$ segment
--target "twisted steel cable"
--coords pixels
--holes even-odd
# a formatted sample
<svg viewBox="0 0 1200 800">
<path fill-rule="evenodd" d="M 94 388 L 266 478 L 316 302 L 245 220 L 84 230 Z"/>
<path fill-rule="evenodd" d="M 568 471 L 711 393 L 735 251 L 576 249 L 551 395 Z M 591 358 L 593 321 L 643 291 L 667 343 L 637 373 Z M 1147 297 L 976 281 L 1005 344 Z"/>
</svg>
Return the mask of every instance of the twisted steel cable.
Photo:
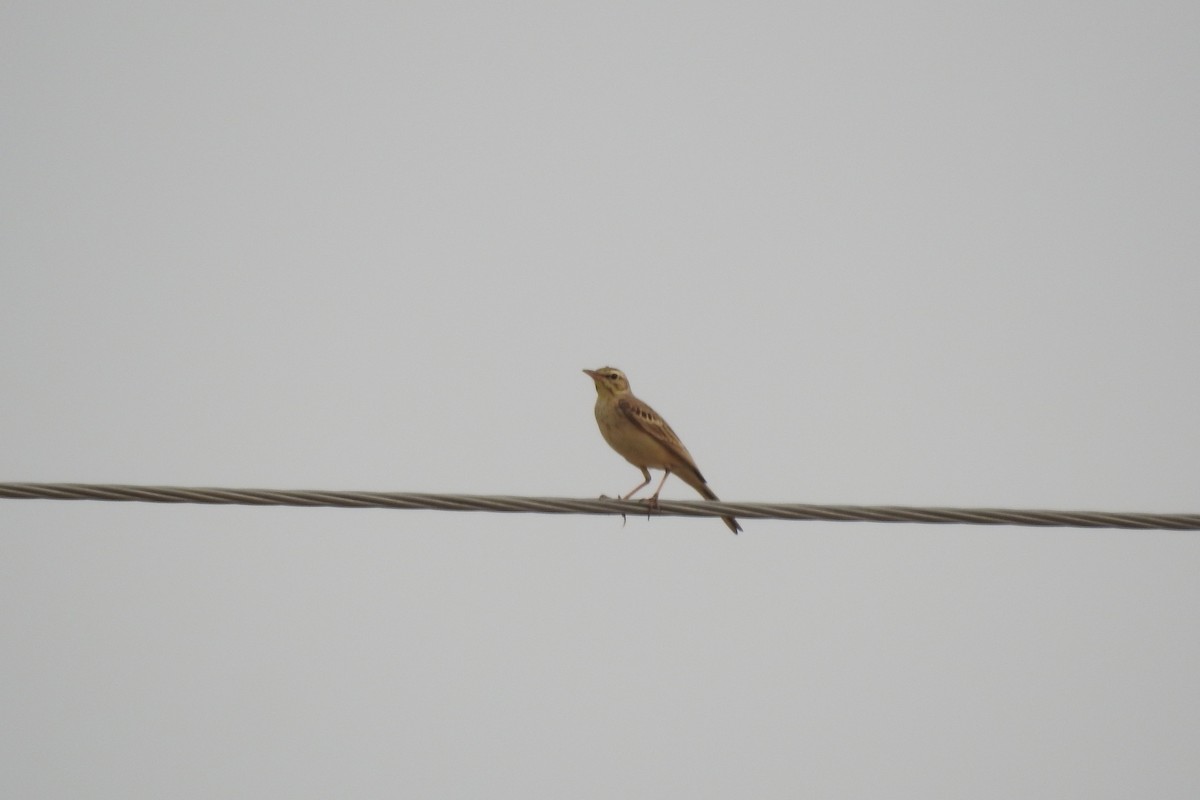
<svg viewBox="0 0 1200 800">
<path fill-rule="evenodd" d="M 868 506 L 661 500 L 654 510 L 641 501 L 446 494 L 353 491 L 202 488 L 101 484 L 0 483 L 0 498 L 17 499 L 86 500 L 274 506 L 411 509 L 519 513 L 711 517 L 732 516 L 750 519 L 800 520 L 842 522 L 847 521 L 1162 530 L 1200 530 L 1200 514 L 1178 514 L 885 506 Z"/>
</svg>

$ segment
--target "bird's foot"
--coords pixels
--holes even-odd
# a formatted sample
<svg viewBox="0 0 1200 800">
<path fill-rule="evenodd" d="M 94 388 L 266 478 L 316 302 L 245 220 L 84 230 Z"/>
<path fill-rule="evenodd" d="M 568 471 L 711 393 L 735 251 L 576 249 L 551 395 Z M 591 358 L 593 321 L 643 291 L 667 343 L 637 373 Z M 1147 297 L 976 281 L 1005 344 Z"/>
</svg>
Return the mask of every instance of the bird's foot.
<svg viewBox="0 0 1200 800">
<path fill-rule="evenodd" d="M 618 500 L 621 498 L 611 498 L 606 495 L 602 494 L 599 497 L 600 500 Z M 621 514 L 622 520 L 622 527 L 625 528 L 627 521 L 627 516 L 623 513 Z"/>
<path fill-rule="evenodd" d="M 650 520 L 652 516 L 652 512 L 658 510 L 659 507 L 658 494 L 652 496 L 643 500 L 647 507 L 647 520 Z"/>
</svg>

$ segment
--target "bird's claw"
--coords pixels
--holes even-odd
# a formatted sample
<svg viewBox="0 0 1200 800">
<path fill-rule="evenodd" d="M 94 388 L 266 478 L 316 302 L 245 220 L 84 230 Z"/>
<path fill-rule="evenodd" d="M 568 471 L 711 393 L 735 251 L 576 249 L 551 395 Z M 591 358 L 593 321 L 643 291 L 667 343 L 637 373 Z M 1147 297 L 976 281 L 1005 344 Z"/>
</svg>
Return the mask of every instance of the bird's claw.
<svg viewBox="0 0 1200 800">
<path fill-rule="evenodd" d="M 658 510 L 659 506 L 658 496 L 657 494 L 647 498 L 642 501 L 646 504 L 647 510 L 647 520 L 649 521 L 652 517 L 652 512 Z"/>
<path fill-rule="evenodd" d="M 619 500 L 619 498 L 611 498 L 606 495 L 602 494 L 599 497 L 600 500 Z M 627 521 L 627 516 L 623 513 L 621 514 L 622 520 L 622 527 L 625 528 Z"/>
</svg>

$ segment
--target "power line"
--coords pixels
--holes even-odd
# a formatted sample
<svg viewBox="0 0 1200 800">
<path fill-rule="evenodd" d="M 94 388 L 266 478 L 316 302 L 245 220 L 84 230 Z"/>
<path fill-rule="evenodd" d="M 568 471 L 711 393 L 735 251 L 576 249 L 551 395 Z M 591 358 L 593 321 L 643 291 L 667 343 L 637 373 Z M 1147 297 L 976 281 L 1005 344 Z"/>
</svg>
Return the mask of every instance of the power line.
<svg viewBox="0 0 1200 800">
<path fill-rule="evenodd" d="M 586 499 L 353 491 L 244 489 L 94 484 L 0 483 L 0 498 L 19 499 L 84 500 L 272 506 L 411 509 L 519 513 L 711 517 L 734 516 L 742 518 L 842 522 L 848 521 L 1161 530 L 1200 530 L 1200 514 L 1174 514 L 887 506 L 865 506 L 660 500 L 658 507 L 650 510 L 644 502 L 607 499 Z"/>
</svg>

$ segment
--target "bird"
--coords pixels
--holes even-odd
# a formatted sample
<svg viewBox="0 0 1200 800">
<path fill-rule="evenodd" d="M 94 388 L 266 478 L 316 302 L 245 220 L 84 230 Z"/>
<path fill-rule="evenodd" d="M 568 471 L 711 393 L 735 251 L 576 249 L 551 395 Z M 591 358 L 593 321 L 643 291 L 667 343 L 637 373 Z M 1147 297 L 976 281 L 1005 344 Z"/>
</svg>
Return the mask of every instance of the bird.
<svg viewBox="0 0 1200 800">
<path fill-rule="evenodd" d="M 622 371 L 611 366 L 582 371 L 593 379 L 597 393 L 595 416 L 603 438 L 615 451 L 642 472 L 644 480 L 620 499 L 627 500 L 651 482 L 650 468 L 664 470 L 664 477 L 647 503 L 655 508 L 663 485 L 671 474 L 677 475 L 707 500 L 719 499 L 708 485 L 687 449 L 662 416 L 632 393 L 628 379 Z M 723 521 L 735 535 L 742 529 L 736 519 L 725 515 Z"/>
</svg>

